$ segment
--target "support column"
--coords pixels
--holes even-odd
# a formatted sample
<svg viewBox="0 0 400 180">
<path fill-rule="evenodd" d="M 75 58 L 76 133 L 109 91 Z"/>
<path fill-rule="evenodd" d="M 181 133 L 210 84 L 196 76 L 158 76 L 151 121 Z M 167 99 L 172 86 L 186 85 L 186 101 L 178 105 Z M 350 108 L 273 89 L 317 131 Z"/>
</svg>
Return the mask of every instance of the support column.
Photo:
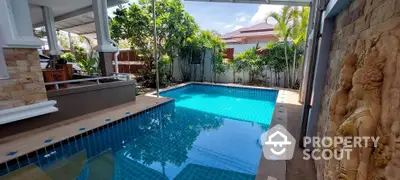
<svg viewBox="0 0 400 180">
<path fill-rule="evenodd" d="M 29 47 L 33 48 L 37 48 L 41 47 L 44 43 L 33 35 L 33 30 L 32 23 L 30 15 L 30 11 L 28 3 L 28 0 L 0 0 L 0 36 L 1 34 L 0 41 L 0 45 L 4 47 L 22 47 L 26 48 Z"/>
<path fill-rule="evenodd" d="M 100 59 L 99 64 L 101 71 L 103 76 L 107 76 L 112 74 L 113 73 L 112 62 L 113 55 L 117 50 L 117 48 L 111 45 L 112 43 L 110 36 L 107 12 L 107 1 L 105 0 L 92 0 L 94 17 L 95 18 L 95 22 L 96 32 L 98 44 L 96 49 L 99 54 Z"/>
<path fill-rule="evenodd" d="M 33 30 L 28 0 L 0 0 L 0 62 L 1 78 L 0 85 L 9 88 L 0 88 L 0 94 L 3 94 L 0 98 L 0 124 L 11 123 L 15 121 L 45 114 L 53 112 L 58 110 L 55 106 L 56 101 L 48 101 L 43 79 L 41 66 L 37 48 L 40 48 L 44 43 L 33 35 Z M 6 76 L 2 76 L 5 68 L 8 73 Z"/>
<path fill-rule="evenodd" d="M 55 23 L 54 19 L 54 15 L 52 9 L 48 7 L 44 6 L 42 6 L 42 11 L 46 32 L 49 48 L 49 52 L 51 56 L 57 56 L 62 54 L 58 46 L 57 39 Z"/>
</svg>

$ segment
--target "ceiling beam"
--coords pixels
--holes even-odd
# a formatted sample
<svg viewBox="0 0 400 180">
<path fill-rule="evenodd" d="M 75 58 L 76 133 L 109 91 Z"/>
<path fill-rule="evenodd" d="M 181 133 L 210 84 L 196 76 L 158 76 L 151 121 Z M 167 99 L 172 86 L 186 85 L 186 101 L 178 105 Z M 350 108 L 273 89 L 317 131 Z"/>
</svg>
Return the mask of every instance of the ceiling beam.
<svg viewBox="0 0 400 180">
<path fill-rule="evenodd" d="M 91 32 L 85 32 L 79 33 L 76 35 L 82 35 L 95 34 L 97 32 L 95 31 Z"/>
<path fill-rule="evenodd" d="M 76 25 L 67 27 L 59 28 L 57 29 L 62 30 L 68 31 L 68 29 L 76 28 L 81 26 L 90 25 L 88 24 L 93 24 L 96 22 L 94 21 L 90 21 L 92 22 L 88 22 Z"/>
<path fill-rule="evenodd" d="M 76 16 L 90 12 L 94 11 L 93 10 L 92 4 L 88 6 L 84 7 L 67 13 L 57 16 L 54 18 L 55 22 L 61 21 L 67 19 L 72 18 Z M 108 0 L 107 3 L 108 7 L 112 7 L 121 4 L 129 2 L 126 0 Z M 35 28 L 39 27 L 44 26 L 44 22 L 40 22 L 33 25 L 34 29 Z"/>
</svg>

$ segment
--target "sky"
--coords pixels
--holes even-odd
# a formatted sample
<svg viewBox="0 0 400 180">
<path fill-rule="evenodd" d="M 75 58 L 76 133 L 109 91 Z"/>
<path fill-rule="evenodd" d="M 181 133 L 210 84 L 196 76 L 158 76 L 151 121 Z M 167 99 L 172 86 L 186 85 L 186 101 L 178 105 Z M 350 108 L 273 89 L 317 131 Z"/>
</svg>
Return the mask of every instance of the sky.
<svg viewBox="0 0 400 180">
<path fill-rule="evenodd" d="M 244 27 L 248 27 L 265 21 L 266 14 L 272 12 L 279 12 L 283 6 L 279 5 L 266 5 L 250 4 L 228 3 L 221 3 L 199 2 L 183 1 L 184 6 L 186 11 L 193 17 L 202 30 L 214 30 L 222 34 L 228 33 L 240 28 Z M 112 16 L 112 12 L 117 8 L 115 7 L 107 9 L 109 16 Z M 276 22 L 270 18 L 268 21 L 269 24 L 275 24 Z M 130 2 L 135 2 L 138 0 L 130 0 Z"/>
</svg>

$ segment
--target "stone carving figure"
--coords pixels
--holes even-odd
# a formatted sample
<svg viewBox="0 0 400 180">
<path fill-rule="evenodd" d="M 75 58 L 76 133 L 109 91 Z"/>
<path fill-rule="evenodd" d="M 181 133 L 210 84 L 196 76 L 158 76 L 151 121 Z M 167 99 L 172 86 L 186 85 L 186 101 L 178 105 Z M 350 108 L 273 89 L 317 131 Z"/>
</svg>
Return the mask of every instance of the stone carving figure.
<svg viewBox="0 0 400 180">
<path fill-rule="evenodd" d="M 331 97 L 329 110 L 330 130 L 330 136 L 334 136 L 339 125 L 344 121 L 344 117 L 347 113 L 348 95 L 352 87 L 352 78 L 355 71 L 356 70 L 357 56 L 352 54 L 353 55 L 348 55 L 344 57 L 344 59 L 343 64 L 340 73 L 339 84 L 339 88 L 337 91 L 333 93 Z"/>
<path fill-rule="evenodd" d="M 337 136 L 346 137 L 371 137 L 375 136 L 380 114 L 381 104 L 381 87 L 383 80 L 383 75 L 382 71 L 385 58 L 379 56 L 376 48 L 371 48 L 364 61 L 364 65 L 355 72 L 352 81 L 353 86 L 352 90 L 357 101 L 355 111 L 346 118 L 346 120 L 340 126 L 336 134 Z M 367 143 L 367 147 L 349 147 L 352 149 L 350 159 L 343 158 L 340 163 L 341 167 L 339 179 L 358 180 L 366 180 L 368 173 L 368 166 L 373 149 L 373 143 L 371 140 Z"/>
</svg>

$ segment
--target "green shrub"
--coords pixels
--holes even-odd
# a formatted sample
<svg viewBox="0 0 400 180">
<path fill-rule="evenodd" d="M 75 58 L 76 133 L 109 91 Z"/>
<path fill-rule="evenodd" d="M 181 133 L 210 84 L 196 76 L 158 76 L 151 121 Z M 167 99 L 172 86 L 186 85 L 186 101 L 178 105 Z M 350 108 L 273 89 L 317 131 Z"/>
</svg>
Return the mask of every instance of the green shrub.
<svg viewBox="0 0 400 180">
<path fill-rule="evenodd" d="M 76 58 L 75 57 L 72 53 L 68 52 L 69 53 L 65 53 L 60 56 L 62 58 L 69 62 L 76 62 Z"/>
</svg>

